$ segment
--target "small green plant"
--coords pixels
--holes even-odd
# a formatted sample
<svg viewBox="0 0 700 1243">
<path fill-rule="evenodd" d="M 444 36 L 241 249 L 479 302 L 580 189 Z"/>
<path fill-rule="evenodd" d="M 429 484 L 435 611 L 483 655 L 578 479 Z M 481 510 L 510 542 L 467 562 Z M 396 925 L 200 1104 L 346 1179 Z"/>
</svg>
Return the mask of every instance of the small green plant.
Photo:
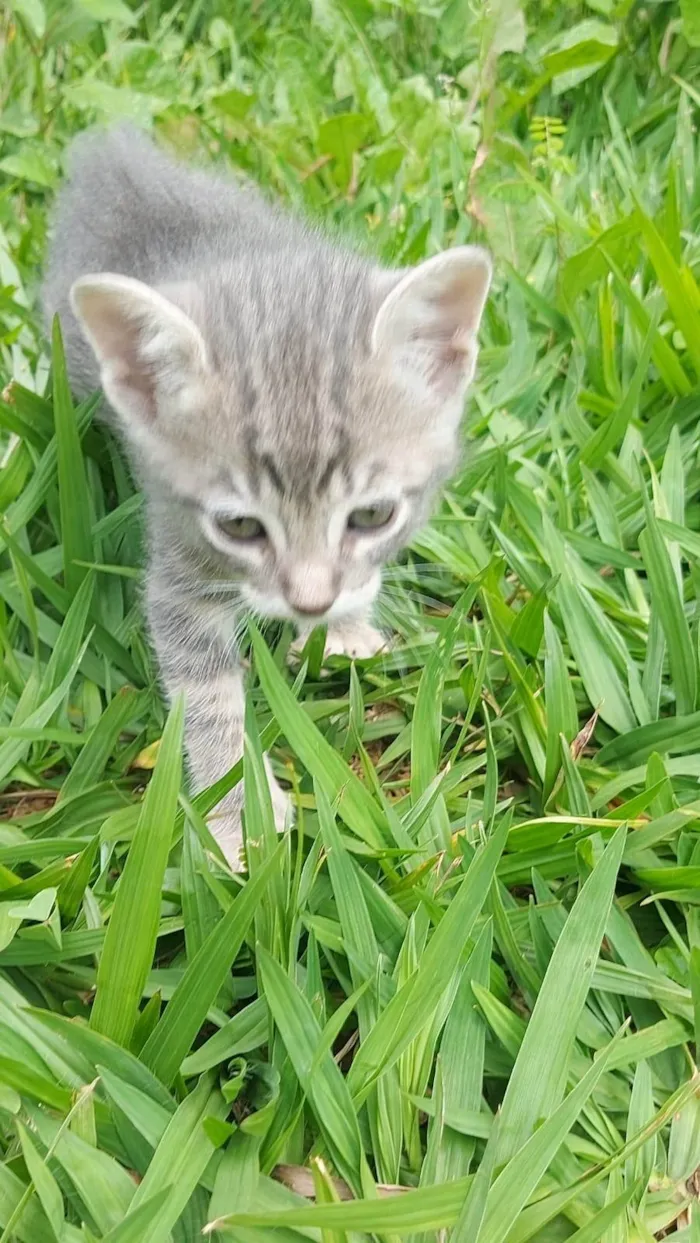
<svg viewBox="0 0 700 1243">
<path fill-rule="evenodd" d="M 550 176 L 556 173 L 571 174 L 574 169 L 573 160 L 564 154 L 564 137 L 566 133 L 566 126 L 562 118 L 543 115 L 533 116 L 529 126 L 529 135 L 533 143 L 532 154 L 532 167 L 538 169 L 545 169 Z"/>
</svg>

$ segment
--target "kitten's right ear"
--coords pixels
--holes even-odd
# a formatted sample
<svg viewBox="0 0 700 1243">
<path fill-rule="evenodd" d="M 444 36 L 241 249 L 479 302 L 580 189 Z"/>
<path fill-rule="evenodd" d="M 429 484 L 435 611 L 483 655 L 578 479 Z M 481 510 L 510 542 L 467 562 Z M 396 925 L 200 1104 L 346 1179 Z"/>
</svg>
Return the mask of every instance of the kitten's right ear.
<svg viewBox="0 0 700 1243">
<path fill-rule="evenodd" d="M 177 401 L 203 377 L 207 367 L 206 347 L 201 332 L 185 312 L 154 289 L 136 280 L 122 275 L 103 273 L 83 276 L 73 284 L 70 293 L 71 307 L 100 365 L 102 388 L 110 404 L 126 421 L 153 424 L 163 406 Z"/>
</svg>

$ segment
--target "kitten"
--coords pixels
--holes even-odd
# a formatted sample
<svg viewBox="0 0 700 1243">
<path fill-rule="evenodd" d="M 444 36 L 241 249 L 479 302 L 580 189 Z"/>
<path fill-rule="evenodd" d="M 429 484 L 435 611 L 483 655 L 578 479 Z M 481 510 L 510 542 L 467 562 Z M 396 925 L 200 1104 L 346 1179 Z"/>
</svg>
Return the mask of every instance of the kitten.
<svg viewBox="0 0 700 1243">
<path fill-rule="evenodd" d="M 73 146 L 71 177 L 59 195 L 43 304 L 48 318 L 60 312 L 70 379 L 78 397 L 101 386 L 146 498 L 149 557 L 146 595 L 149 624 L 166 693 L 185 690 L 187 748 L 192 781 L 199 790 L 217 781 L 242 755 L 244 692 L 235 634 L 247 612 L 292 620 L 303 634 L 319 623 L 327 625 L 329 649 L 367 657 L 384 641 L 368 620 L 383 566 L 426 518 L 436 490 L 456 466 L 462 404 L 477 358 L 477 333 L 491 278 L 487 252 L 471 246 L 456 247 L 407 271 L 389 271 L 330 242 L 312 228 L 278 211 L 232 179 L 182 168 L 133 129 L 81 136 Z M 241 786 L 231 791 L 212 814 L 211 828 L 233 868 L 241 866 Z M 280 829 L 288 815 L 288 798 L 270 774 L 274 811 Z"/>
</svg>

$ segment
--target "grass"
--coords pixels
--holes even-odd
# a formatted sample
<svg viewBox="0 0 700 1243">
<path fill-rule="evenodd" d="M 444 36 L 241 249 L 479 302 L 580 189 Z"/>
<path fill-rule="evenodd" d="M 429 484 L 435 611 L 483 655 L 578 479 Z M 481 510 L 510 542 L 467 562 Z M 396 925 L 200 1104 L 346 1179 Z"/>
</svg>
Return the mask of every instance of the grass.
<svg viewBox="0 0 700 1243">
<path fill-rule="evenodd" d="M 550 0 L 314 0 L 314 4 L 12 0 L 0 17 L 3 58 L 0 124 L 0 654 L 0 1243 L 188 1243 L 202 1237 L 246 1243 L 358 1243 L 362 1240 L 471 1243 L 643 1243 L 665 1237 L 699 1243 L 700 1108 L 695 1063 L 700 1024 L 700 431 L 700 22 L 696 3 Z M 151 124 L 179 151 L 226 160 L 390 262 L 407 265 L 454 242 L 486 241 L 497 261 L 478 378 L 465 420 L 465 463 L 431 525 L 388 579 L 381 610 L 400 638 L 390 656 L 321 672 L 317 641 L 294 680 L 284 660 L 290 634 L 254 632 L 245 760 L 223 782 L 249 782 L 250 878 L 233 880 L 219 864 L 203 820 L 217 793 L 189 800 L 181 788 L 181 704 L 165 719 L 140 613 L 140 506 L 114 443 L 68 395 L 57 328 L 51 368 L 34 307 L 49 205 L 71 133 L 117 115 Z M 299 806 L 297 828 L 280 843 L 274 832 L 260 756 L 269 747 Z"/>
</svg>

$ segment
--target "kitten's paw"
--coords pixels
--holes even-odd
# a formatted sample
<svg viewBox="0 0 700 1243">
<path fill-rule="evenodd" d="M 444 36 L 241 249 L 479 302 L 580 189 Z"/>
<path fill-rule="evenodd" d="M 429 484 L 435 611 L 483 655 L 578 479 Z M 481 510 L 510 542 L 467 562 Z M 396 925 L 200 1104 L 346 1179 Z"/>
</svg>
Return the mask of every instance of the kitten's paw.
<svg viewBox="0 0 700 1243">
<path fill-rule="evenodd" d="M 367 659 L 388 648 L 389 644 L 387 637 L 369 623 L 359 620 L 340 624 L 328 628 L 324 650 L 324 659 L 337 655 L 346 656 L 351 659 Z M 303 630 L 290 646 L 289 653 L 292 662 L 298 661 L 311 632 Z"/>
<path fill-rule="evenodd" d="M 366 621 L 356 621 L 328 628 L 324 656 L 344 655 L 352 659 L 367 659 L 388 648 L 387 637 Z"/>
<path fill-rule="evenodd" d="M 294 806 L 287 791 L 280 786 L 272 771 L 269 759 L 265 754 L 264 761 L 269 783 L 273 815 L 276 829 L 278 833 L 282 833 L 294 823 Z"/>
<path fill-rule="evenodd" d="M 208 826 L 219 846 L 232 872 L 241 873 L 248 871 L 245 854 L 243 830 L 240 807 L 234 807 L 220 810 L 216 809 L 208 815 Z M 294 806 L 287 792 L 279 784 L 272 771 L 268 756 L 263 757 L 268 779 L 275 827 L 278 833 L 282 833 L 294 823 Z"/>
<path fill-rule="evenodd" d="M 209 829 L 219 846 L 233 874 L 247 871 L 246 866 L 243 842 L 243 831 L 240 811 L 226 811 L 218 812 L 214 810 L 209 816 L 207 821 Z"/>
</svg>

